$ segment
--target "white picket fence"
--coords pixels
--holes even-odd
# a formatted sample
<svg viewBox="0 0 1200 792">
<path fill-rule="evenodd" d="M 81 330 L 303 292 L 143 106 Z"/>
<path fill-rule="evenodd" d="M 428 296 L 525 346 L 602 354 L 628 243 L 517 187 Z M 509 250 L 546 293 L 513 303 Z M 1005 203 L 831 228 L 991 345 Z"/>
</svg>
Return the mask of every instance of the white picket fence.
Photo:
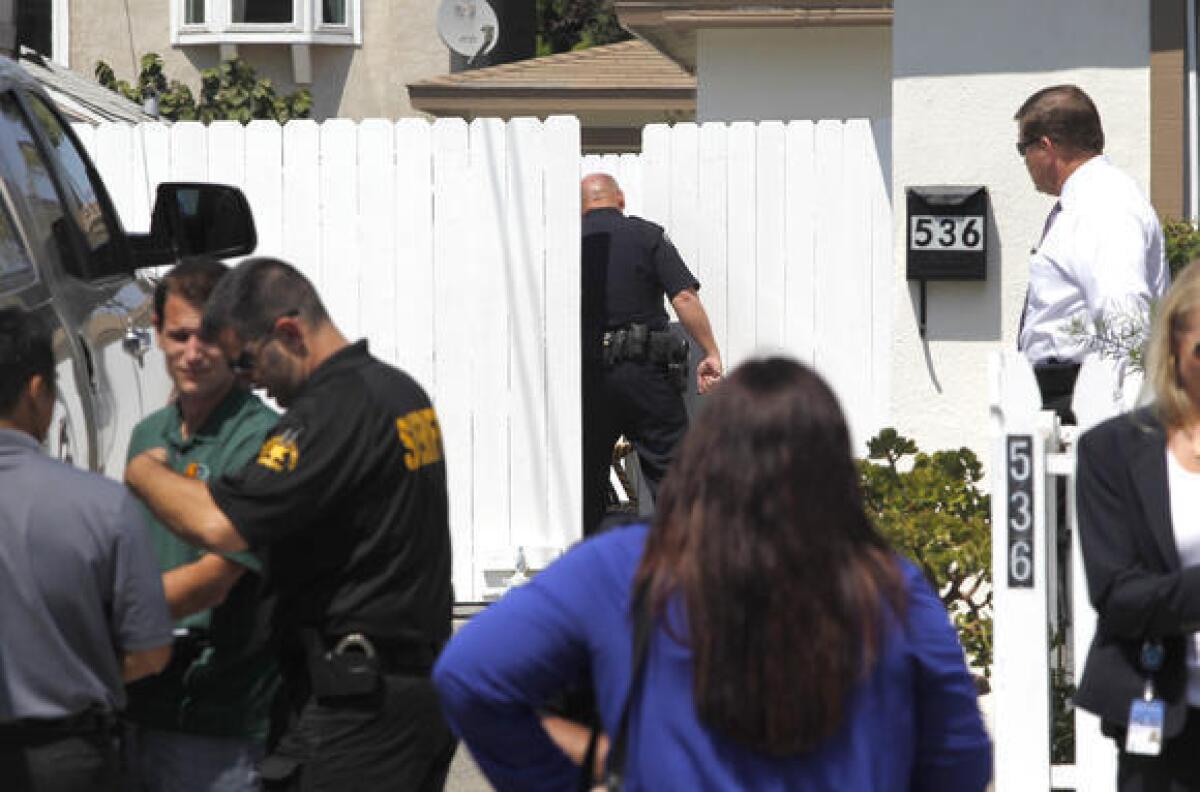
<svg viewBox="0 0 1200 792">
<path fill-rule="evenodd" d="M 994 448 L 991 470 L 994 592 L 993 727 L 996 792 L 1026 792 L 1030 790 L 1072 789 L 1078 792 L 1105 792 L 1116 787 L 1116 754 L 1112 741 L 1100 734 L 1098 718 L 1077 708 L 1074 713 L 1075 763 L 1051 764 L 1051 688 L 1048 670 L 1050 651 L 1049 636 L 1056 632 L 1056 480 L 1065 478 L 1068 497 L 1066 513 L 1072 536 L 1069 580 L 1072 625 L 1070 653 L 1077 682 L 1095 630 L 1096 616 L 1089 602 L 1075 519 L 1075 438 L 1090 426 L 1131 408 L 1139 395 L 1140 376 L 1126 376 L 1110 362 L 1091 357 L 1080 370 L 1073 406 L 1079 426 L 1061 428 L 1054 413 L 1041 411 L 1041 399 L 1030 364 L 1014 350 L 995 354 L 992 363 L 992 412 Z"/>
<path fill-rule="evenodd" d="M 842 398 L 859 444 L 887 421 L 892 254 L 886 122 L 838 121 L 650 126 L 641 157 L 581 158 L 577 119 L 546 120 L 326 121 L 273 122 L 75 127 L 103 175 L 127 229 L 146 230 L 155 188 L 162 181 L 214 181 L 242 186 L 255 213 L 261 255 L 275 255 L 295 264 L 315 282 L 336 321 L 349 336 L 367 336 L 376 355 L 411 372 L 435 398 L 447 443 L 456 593 L 461 601 L 492 594 L 512 568 L 519 549 L 535 569 L 580 536 L 579 294 L 579 175 L 592 164 L 615 172 L 627 191 L 629 211 L 662 223 L 703 285 L 701 293 L 728 366 L 758 352 L 784 352 L 813 363 L 829 377 Z"/>
</svg>

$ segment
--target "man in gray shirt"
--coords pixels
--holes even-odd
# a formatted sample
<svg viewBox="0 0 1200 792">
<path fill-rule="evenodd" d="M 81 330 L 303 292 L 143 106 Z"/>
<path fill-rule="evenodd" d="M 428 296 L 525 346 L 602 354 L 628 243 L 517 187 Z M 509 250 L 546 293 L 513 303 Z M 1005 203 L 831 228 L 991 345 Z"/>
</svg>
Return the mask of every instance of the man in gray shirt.
<svg viewBox="0 0 1200 792">
<path fill-rule="evenodd" d="M 162 670 L 169 659 L 172 631 L 159 571 L 137 504 L 121 485 L 45 457 L 39 446 L 51 422 L 55 401 L 55 363 L 50 336 L 34 317 L 16 309 L 0 310 L 0 626 L 0 787 L 22 790 L 104 790 L 120 788 L 119 766 L 114 744 L 115 712 L 124 706 L 124 683 Z"/>
</svg>

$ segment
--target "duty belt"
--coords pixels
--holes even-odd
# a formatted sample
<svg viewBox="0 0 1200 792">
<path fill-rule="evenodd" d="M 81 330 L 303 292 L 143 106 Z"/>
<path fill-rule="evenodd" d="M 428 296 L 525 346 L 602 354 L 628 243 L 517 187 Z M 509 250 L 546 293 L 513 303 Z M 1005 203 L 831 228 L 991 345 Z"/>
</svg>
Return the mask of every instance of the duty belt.
<svg viewBox="0 0 1200 792">
<path fill-rule="evenodd" d="M 622 327 L 606 331 L 602 338 L 602 358 L 605 366 L 612 366 L 624 362 L 646 362 L 666 366 L 686 362 L 688 354 L 687 342 L 667 330 L 651 330 L 648 325 L 640 323 L 631 323 Z"/>
</svg>

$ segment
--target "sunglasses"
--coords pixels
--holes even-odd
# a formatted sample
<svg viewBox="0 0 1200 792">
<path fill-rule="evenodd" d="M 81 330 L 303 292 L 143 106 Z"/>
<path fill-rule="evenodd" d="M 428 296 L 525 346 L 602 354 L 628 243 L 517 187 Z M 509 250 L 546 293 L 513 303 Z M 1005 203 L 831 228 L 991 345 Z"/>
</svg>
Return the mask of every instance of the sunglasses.
<svg viewBox="0 0 1200 792">
<path fill-rule="evenodd" d="M 1028 149 L 1039 142 L 1040 138 L 1032 138 L 1016 142 L 1016 149 L 1020 157 L 1024 157 Z"/>
<path fill-rule="evenodd" d="M 229 361 L 229 365 L 234 374 L 242 376 L 249 376 L 255 369 L 257 353 L 253 353 L 246 349 L 243 349 L 236 359 Z"/>
</svg>

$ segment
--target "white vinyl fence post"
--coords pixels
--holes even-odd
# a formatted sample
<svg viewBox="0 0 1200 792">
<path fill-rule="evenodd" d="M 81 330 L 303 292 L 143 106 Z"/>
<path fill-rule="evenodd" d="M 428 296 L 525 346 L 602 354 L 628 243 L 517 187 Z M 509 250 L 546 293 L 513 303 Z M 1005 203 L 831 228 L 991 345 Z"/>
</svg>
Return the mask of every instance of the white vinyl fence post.
<svg viewBox="0 0 1200 792">
<path fill-rule="evenodd" d="M 1049 789 L 1050 780 L 1047 576 L 1054 571 L 1047 566 L 1046 451 L 1051 429 L 1041 416 L 1039 392 L 1029 363 L 1014 350 L 995 353 L 991 361 L 991 409 L 993 422 L 992 501 L 994 616 L 993 671 L 995 792 L 1038 792 Z"/>
</svg>

